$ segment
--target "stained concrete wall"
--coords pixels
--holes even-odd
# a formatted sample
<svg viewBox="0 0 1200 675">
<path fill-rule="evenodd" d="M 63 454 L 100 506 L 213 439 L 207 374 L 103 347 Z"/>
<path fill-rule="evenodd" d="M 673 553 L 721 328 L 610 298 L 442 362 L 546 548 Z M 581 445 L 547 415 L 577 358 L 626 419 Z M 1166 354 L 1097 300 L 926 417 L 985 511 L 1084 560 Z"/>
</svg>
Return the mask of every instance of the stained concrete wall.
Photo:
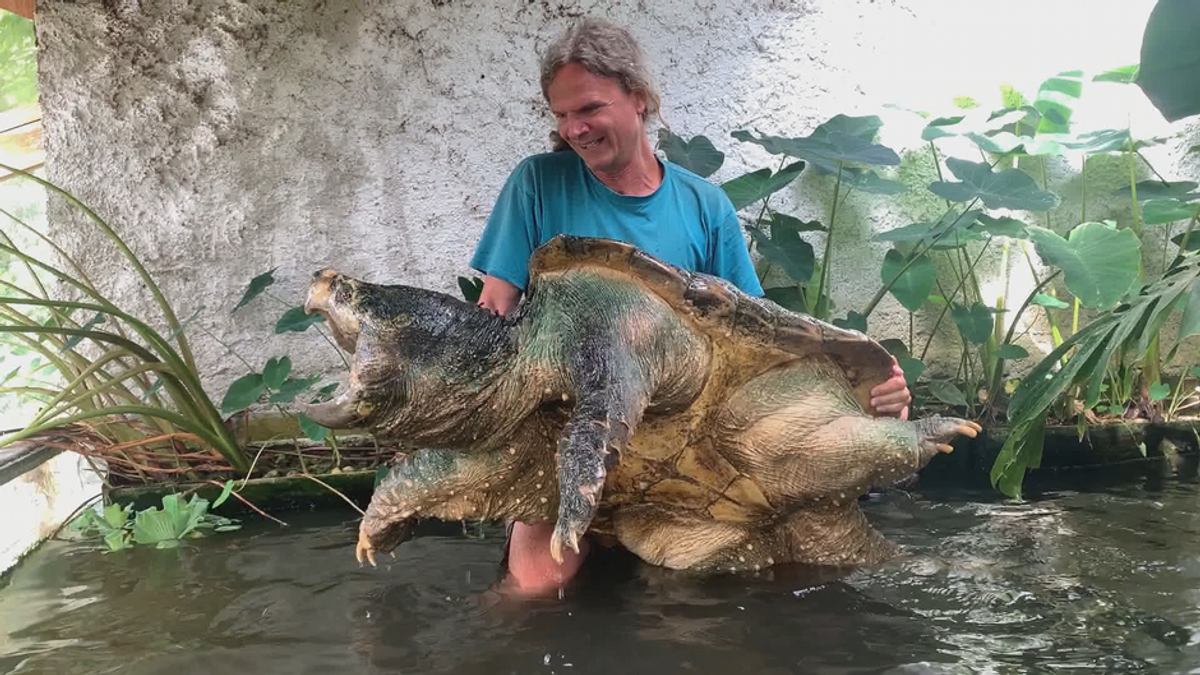
<svg viewBox="0 0 1200 675">
<path fill-rule="evenodd" d="M 910 153 L 894 175 L 919 185 L 935 178 L 934 167 L 919 139 L 920 118 L 884 104 L 930 111 L 958 94 L 974 94 L 985 107 L 999 108 L 996 86 L 1006 81 L 1033 93 L 1039 80 L 1066 68 L 1102 69 L 1136 62 L 1141 29 L 1153 2 L 1069 1 L 834 0 L 726 2 L 687 0 L 585 2 L 533 0 L 453 0 L 326 2 L 116 0 L 75 2 L 47 0 L 38 5 L 39 66 L 49 175 L 109 217 L 163 286 L 182 318 L 201 311 L 190 331 L 206 384 L 217 397 L 244 369 L 208 332 L 257 365 L 273 354 L 291 354 L 298 371 L 337 371 L 341 363 L 315 335 L 273 336 L 270 329 L 284 307 L 266 298 L 229 316 L 251 276 L 276 267 L 273 292 L 288 304 L 299 304 L 312 271 L 327 266 L 376 282 L 407 283 L 453 292 L 507 171 L 524 155 L 545 149 L 550 122 L 537 86 L 537 57 L 551 36 L 587 12 L 628 25 L 645 46 L 663 88 L 667 121 L 681 135 L 706 134 L 730 155 L 715 181 L 774 163 L 756 146 L 736 144 L 728 134 L 744 127 L 781 135 L 803 135 L 834 114 L 880 114 L 886 121 L 882 141 Z M 834 295 L 842 310 L 861 307 L 879 286 L 878 267 L 888 245 L 864 243 L 871 234 L 936 215 L 944 205 L 923 190 L 899 199 L 854 196 L 845 204 L 834 240 Z M 122 303 L 150 311 L 138 280 L 92 229 L 53 207 L 54 230 Z M 805 219 L 827 217 L 830 181 L 806 174 L 774 204 Z M 1150 151 L 1158 168 L 1172 178 L 1197 174 L 1197 156 L 1183 154 L 1198 134 L 1194 123 L 1185 137 Z M 1129 218 L 1121 204 L 1105 200 L 1104 176 L 1119 177 L 1122 166 L 1101 159 L 1092 167 L 1091 217 Z M 878 337 L 908 336 L 908 315 L 889 299 L 872 318 L 871 333 Z M 1078 161 L 1051 160 L 1049 186 L 1076 200 Z M 1023 257 L 1014 252 L 1011 295 L 1023 294 L 1033 283 Z M 987 256 L 986 292 L 999 293 L 998 256 Z M 953 369 L 955 343 L 950 332 L 940 344 L 943 366 Z M 1050 347 L 1035 329 L 1031 351 Z M 958 155 L 976 160 L 977 150 L 960 147 Z M 918 334 L 931 327 L 931 317 L 918 320 Z"/>
<path fill-rule="evenodd" d="M 96 470 L 105 471 L 102 461 L 95 467 L 85 458 L 77 453 L 46 450 L 0 449 L 0 511 L 6 515 L 0 520 L 0 574 L 15 566 L 21 558 L 59 530 L 83 503 L 98 499 L 102 489 L 102 480 Z"/>
</svg>

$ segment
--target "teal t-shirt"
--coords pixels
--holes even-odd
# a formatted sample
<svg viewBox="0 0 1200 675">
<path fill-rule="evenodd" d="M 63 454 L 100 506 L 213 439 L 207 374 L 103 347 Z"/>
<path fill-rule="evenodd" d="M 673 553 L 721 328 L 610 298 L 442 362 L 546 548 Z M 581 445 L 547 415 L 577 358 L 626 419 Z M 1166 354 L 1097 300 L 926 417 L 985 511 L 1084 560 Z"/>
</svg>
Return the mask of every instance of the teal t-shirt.
<svg viewBox="0 0 1200 675">
<path fill-rule="evenodd" d="M 666 262 L 693 271 L 722 277 L 753 296 L 764 294 L 755 272 L 732 203 L 720 188 L 677 165 L 659 160 L 664 172 L 662 185 L 648 196 L 628 196 L 615 193 L 595 177 L 575 152 L 562 151 L 532 156 L 522 161 L 509 177 L 496 202 L 470 264 L 475 269 L 525 289 L 528 281 L 528 261 L 534 249 L 560 234 L 609 238 L 629 243 Z"/>
</svg>

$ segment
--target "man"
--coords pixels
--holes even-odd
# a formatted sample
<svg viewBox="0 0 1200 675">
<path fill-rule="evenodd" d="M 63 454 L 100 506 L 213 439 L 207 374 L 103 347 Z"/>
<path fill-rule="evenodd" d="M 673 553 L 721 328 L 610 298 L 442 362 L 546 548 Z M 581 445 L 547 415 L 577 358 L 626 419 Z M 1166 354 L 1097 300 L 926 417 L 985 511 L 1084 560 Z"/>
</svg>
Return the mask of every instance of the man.
<svg viewBox="0 0 1200 675">
<path fill-rule="evenodd" d="M 470 265 L 485 275 L 479 305 L 503 316 L 516 307 L 528 279 L 528 260 L 533 250 L 560 233 L 625 240 L 663 260 L 686 269 L 723 277 L 751 295 L 763 295 L 732 204 L 720 188 L 677 166 L 657 159 L 646 132 L 646 118 L 659 112 L 659 98 L 636 42 L 626 30 L 597 19 L 583 19 L 549 46 L 541 62 L 541 88 L 557 123 L 557 135 L 572 151 L 541 154 L 523 160 L 511 174 L 497 200 Z M 566 549 L 561 567 L 552 560 L 548 549 L 554 523 L 531 525 L 516 522 L 509 540 L 508 567 L 517 588 L 523 593 L 538 594 L 555 589 L 573 576 L 588 553 L 587 542 L 581 542 L 579 556 Z M 901 369 L 894 365 L 892 378 L 872 391 L 873 412 L 906 418 L 910 397 Z"/>
</svg>

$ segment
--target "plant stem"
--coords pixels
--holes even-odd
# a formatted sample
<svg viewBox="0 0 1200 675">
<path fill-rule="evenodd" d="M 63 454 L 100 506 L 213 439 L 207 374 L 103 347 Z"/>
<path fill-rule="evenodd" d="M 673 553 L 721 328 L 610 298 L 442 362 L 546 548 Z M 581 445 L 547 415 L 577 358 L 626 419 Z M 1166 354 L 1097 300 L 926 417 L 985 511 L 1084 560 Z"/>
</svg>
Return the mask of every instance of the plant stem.
<svg viewBox="0 0 1200 675">
<path fill-rule="evenodd" d="M 220 345 L 230 354 L 239 361 L 243 363 L 247 370 L 251 373 L 259 372 L 227 344 L 203 327 L 201 329 L 208 337 L 216 342 Z"/>
<path fill-rule="evenodd" d="M 908 261 L 892 280 L 882 286 L 869 303 L 864 312 L 864 317 L 868 317 L 890 289 L 918 259 L 930 250 L 943 237 L 951 231 L 964 214 L 970 210 L 979 199 L 977 196 L 967 207 L 951 224 L 946 230 L 933 237 L 929 243 L 923 250 L 915 251 Z"/>
<path fill-rule="evenodd" d="M 833 238 L 843 170 L 843 162 L 839 160 L 838 169 L 828 226 L 822 265 L 821 278 L 817 297 L 819 306 L 822 297 L 828 297 L 828 282 L 830 275 L 829 266 L 833 244 Z M 826 311 L 820 313 L 826 315 L 816 317 L 823 320 L 828 319 L 828 311 L 829 303 L 825 302 Z"/>
<path fill-rule="evenodd" d="M 944 317 L 949 310 L 953 302 L 953 299 L 962 289 L 967 277 L 959 278 L 958 285 L 952 293 L 947 297 L 943 290 L 943 295 L 946 299 L 946 304 L 935 323 L 928 339 L 922 351 L 920 360 L 924 361 L 932 341 Z M 971 266 L 977 265 L 990 244 L 992 240 L 990 238 L 984 245 Z M 939 286 L 940 291 L 940 282 L 938 282 Z"/>
<path fill-rule="evenodd" d="M 1062 270 L 1056 270 L 1035 287 L 1028 295 L 1015 314 L 1002 344 L 1010 344 L 1014 333 L 1019 322 L 1019 318 L 1042 288 L 1048 284 L 1060 274 Z M 993 376 L 992 384 L 989 390 L 993 394 L 988 401 L 995 401 L 995 392 L 999 391 L 1003 374 L 1003 359 L 998 359 Z"/>
</svg>

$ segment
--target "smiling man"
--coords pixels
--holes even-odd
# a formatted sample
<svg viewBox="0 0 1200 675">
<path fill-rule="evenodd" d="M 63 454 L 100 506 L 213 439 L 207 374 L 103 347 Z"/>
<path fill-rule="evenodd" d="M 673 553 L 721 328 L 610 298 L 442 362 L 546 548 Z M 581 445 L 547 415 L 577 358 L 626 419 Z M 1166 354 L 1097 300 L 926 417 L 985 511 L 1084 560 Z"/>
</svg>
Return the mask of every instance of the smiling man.
<svg viewBox="0 0 1200 675">
<path fill-rule="evenodd" d="M 528 281 L 528 262 L 533 250 L 559 234 L 610 238 L 633 244 L 658 258 L 688 270 L 720 276 L 752 295 L 763 295 L 732 203 L 720 188 L 690 172 L 655 155 L 647 133 L 647 118 L 659 112 L 660 99 L 636 42 L 626 30 L 599 19 L 582 19 L 549 46 L 541 61 L 541 88 L 557 123 L 557 134 L 570 150 L 536 155 L 522 160 L 509 177 L 496 202 L 470 265 L 485 275 L 479 305 L 502 316 L 515 309 Z M 553 590 L 574 575 L 589 550 L 585 539 L 577 556 L 567 549 L 563 565 L 557 565 L 549 554 L 553 523 L 530 525 L 514 522 L 509 542 L 508 566 L 515 588 L 534 595 Z M 905 418 L 910 397 L 901 369 L 894 365 L 894 376 L 872 392 L 874 412 Z"/>
</svg>

